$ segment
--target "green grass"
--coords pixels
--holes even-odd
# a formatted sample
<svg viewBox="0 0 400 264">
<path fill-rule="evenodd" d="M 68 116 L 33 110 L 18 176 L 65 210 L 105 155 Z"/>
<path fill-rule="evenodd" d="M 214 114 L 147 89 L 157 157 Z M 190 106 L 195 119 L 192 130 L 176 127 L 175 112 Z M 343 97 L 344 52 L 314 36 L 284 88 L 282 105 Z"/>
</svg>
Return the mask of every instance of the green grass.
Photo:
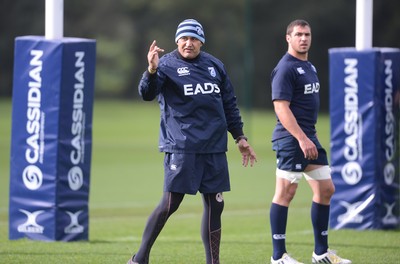
<svg viewBox="0 0 400 264">
<path fill-rule="evenodd" d="M 163 156 L 157 151 L 159 120 L 158 106 L 154 102 L 148 103 L 133 101 L 96 101 L 94 106 L 92 167 L 90 197 L 90 238 L 88 242 L 43 242 L 24 239 L 8 241 L 8 232 L 9 152 L 10 148 L 11 104 L 10 100 L 0 100 L 0 263 L 125 263 L 131 254 L 138 248 L 145 223 L 149 214 L 157 204 L 161 196 L 163 180 L 162 160 Z M 231 176 L 232 191 L 225 194 L 225 210 L 223 214 L 223 230 L 221 246 L 221 262 L 226 264 L 247 263 L 267 263 L 272 251 L 268 216 L 270 203 L 274 189 L 275 158 L 271 149 L 270 136 L 275 121 L 272 113 L 265 111 L 254 111 L 250 113 L 243 113 L 245 128 L 250 140 L 258 155 L 258 162 L 255 167 L 243 168 L 240 163 L 240 155 L 231 139 L 228 154 Z M 186 196 L 180 208 L 170 219 L 154 245 L 151 256 L 152 263 L 205 263 L 204 252 L 200 236 L 200 225 L 202 210 L 201 198 L 199 194 L 195 196 Z M 394 231 L 369 230 L 360 231 L 348 230 L 330 230 L 330 246 L 355 263 L 399 263 L 400 234 L 398 230 Z M 289 212 L 287 236 L 287 247 L 290 253 L 308 264 L 313 248 L 313 237 L 309 214 L 311 192 L 303 179 Z M 329 120 L 327 116 L 322 115 L 318 125 L 320 139 L 329 152 Z"/>
</svg>

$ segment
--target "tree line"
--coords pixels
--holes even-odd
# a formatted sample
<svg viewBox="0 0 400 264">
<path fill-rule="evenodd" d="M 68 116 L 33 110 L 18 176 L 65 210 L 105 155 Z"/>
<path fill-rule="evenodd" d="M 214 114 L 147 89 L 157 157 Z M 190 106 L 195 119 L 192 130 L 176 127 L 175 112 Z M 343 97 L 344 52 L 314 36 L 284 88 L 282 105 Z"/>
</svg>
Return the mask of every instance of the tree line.
<svg viewBox="0 0 400 264">
<path fill-rule="evenodd" d="M 313 41 L 309 56 L 310 61 L 318 68 L 321 86 L 322 110 L 328 111 L 329 101 L 329 66 L 328 49 L 336 47 L 355 47 L 356 0 L 305 0 L 300 2 L 291 0 L 276 1 L 272 0 L 206 0 L 200 1 L 174 0 L 135 0 L 64 0 L 64 37 L 71 37 L 96 39 L 97 43 L 95 97 L 138 99 L 137 85 L 141 76 L 147 65 L 146 55 L 150 44 L 154 39 L 167 53 L 175 48 L 174 38 L 177 25 L 186 18 L 195 18 L 202 24 L 205 32 L 206 42 L 202 49 L 221 59 L 224 63 L 235 87 L 240 105 L 259 108 L 270 108 L 270 72 L 287 49 L 285 34 L 287 24 L 294 19 L 301 18 L 307 20 L 312 26 Z M 45 0 L 3 0 L 0 13 L 0 97 L 12 97 L 14 42 L 17 36 L 36 35 L 45 35 Z M 373 22 L 373 47 L 399 47 L 400 11 L 397 0 L 375 0 Z"/>
</svg>

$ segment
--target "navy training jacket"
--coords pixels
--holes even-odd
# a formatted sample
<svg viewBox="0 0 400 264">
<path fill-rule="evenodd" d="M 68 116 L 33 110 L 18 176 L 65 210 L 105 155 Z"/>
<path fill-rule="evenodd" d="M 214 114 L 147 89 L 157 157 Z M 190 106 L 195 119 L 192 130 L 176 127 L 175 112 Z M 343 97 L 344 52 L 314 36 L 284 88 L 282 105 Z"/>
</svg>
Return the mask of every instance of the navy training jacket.
<svg viewBox="0 0 400 264">
<path fill-rule="evenodd" d="M 160 152 L 181 153 L 219 153 L 227 151 L 227 130 L 235 138 L 243 134 L 243 125 L 233 87 L 222 62 L 213 56 L 203 51 L 194 59 L 190 60 L 184 59 L 176 49 L 160 58 L 157 74 L 150 75 L 147 70 L 143 75 L 138 87 L 140 96 L 146 101 L 154 100 L 157 96 L 161 114 L 159 144 Z"/>
</svg>

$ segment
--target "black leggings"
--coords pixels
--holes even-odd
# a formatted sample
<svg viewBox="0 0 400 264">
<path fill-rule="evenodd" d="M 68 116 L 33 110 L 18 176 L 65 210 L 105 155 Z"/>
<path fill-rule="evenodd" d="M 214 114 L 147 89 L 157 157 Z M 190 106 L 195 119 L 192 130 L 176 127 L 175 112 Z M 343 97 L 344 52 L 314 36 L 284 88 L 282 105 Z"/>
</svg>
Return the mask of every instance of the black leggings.
<svg viewBox="0 0 400 264">
<path fill-rule="evenodd" d="M 202 222 L 202 226 L 201 233 L 206 255 L 206 264 L 219 264 L 219 253 L 221 234 L 221 215 L 223 210 L 224 204 L 222 193 L 212 194 L 203 194 L 203 200 L 204 208 Z"/>
<path fill-rule="evenodd" d="M 158 205 L 149 217 L 142 237 L 142 241 L 139 249 L 134 258 L 134 261 L 140 264 L 148 264 L 151 249 L 155 241 L 168 219 L 179 207 L 183 199 L 185 194 L 170 192 L 165 192 L 159 204 Z M 224 202 L 221 193 L 215 193 L 213 194 L 203 194 L 203 201 L 204 209 L 203 213 L 201 233 L 206 255 L 207 264 L 219 264 L 219 250 L 221 234 L 221 216 L 224 206 Z"/>
</svg>

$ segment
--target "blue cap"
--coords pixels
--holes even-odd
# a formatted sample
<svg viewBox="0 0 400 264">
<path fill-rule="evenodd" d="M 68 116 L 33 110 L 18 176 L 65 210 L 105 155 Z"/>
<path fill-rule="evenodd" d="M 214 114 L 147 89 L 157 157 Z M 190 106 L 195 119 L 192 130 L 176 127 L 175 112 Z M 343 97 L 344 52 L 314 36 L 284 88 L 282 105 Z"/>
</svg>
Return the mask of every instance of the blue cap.
<svg viewBox="0 0 400 264">
<path fill-rule="evenodd" d="M 178 25 L 178 26 L 175 37 L 175 42 L 176 42 L 182 37 L 194 37 L 201 41 L 203 43 L 205 43 L 205 37 L 202 25 L 197 21 L 193 19 L 187 19 L 183 21 Z"/>
</svg>

